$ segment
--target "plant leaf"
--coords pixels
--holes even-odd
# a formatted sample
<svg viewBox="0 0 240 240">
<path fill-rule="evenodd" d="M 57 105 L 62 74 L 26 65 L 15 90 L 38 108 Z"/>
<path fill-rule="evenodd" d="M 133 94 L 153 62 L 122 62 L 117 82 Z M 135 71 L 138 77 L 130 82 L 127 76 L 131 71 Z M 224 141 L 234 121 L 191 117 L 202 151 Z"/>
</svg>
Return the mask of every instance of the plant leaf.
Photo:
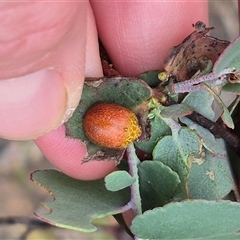
<svg viewBox="0 0 240 240">
<path fill-rule="evenodd" d="M 152 118 L 150 123 L 151 129 L 151 136 L 149 140 L 144 141 L 135 143 L 136 146 L 143 151 L 147 153 L 151 154 L 157 142 L 164 136 L 171 133 L 171 131 L 167 124 L 162 119 L 158 117 L 154 117 L 153 120 Z"/>
<path fill-rule="evenodd" d="M 44 206 L 51 212 L 43 213 L 35 213 L 40 219 L 56 226 L 86 232 L 92 232 L 96 230 L 95 226 L 91 224 L 91 221 L 96 218 L 101 218 L 110 215 L 126 211 L 123 206 L 129 202 L 130 198 L 130 188 L 115 192 L 108 191 L 105 186 L 104 179 L 92 181 L 82 181 L 71 178 L 56 170 L 46 170 L 44 171 L 37 171 L 31 174 L 31 180 L 40 186 L 48 190 L 54 198 L 55 201 L 44 203 Z"/>
<path fill-rule="evenodd" d="M 220 144 L 219 143 L 214 136 L 210 131 L 206 129 L 189 119 L 185 117 L 180 119 L 181 122 L 187 125 L 190 129 L 195 130 L 200 137 L 203 141 L 203 146 L 211 152 L 216 155 L 221 156 L 225 156 L 227 153 L 224 147 Z"/>
<path fill-rule="evenodd" d="M 107 190 L 112 191 L 118 191 L 130 186 L 134 183 L 136 179 L 131 176 L 127 171 L 123 171 L 119 170 L 111 173 L 106 176 L 104 180 L 105 181 L 105 185 L 107 189 Z"/>
<path fill-rule="evenodd" d="M 203 83 L 200 84 L 215 98 L 215 99 L 219 106 L 222 110 L 223 112 L 221 116 L 221 117 L 223 121 L 228 127 L 233 129 L 234 128 L 234 124 L 232 119 L 231 116 L 231 115 L 225 104 L 222 100 L 218 95 L 218 94 L 215 93 L 213 89 L 210 88 L 207 84 Z"/>
<path fill-rule="evenodd" d="M 88 139 L 84 132 L 83 125 L 83 118 L 86 112 L 90 106 L 98 102 L 111 102 L 116 103 L 135 111 L 134 109 L 139 105 L 146 101 L 150 98 L 152 93 L 151 89 L 144 81 L 136 79 L 130 78 L 116 77 L 114 78 L 101 78 L 97 80 L 91 81 L 86 81 L 84 85 L 83 91 L 80 102 L 77 108 L 70 119 L 65 123 L 66 127 L 66 134 L 68 137 L 75 138 L 82 140 L 85 144 L 87 148 L 87 154 L 84 159 L 84 162 L 92 160 L 114 160 L 119 162 L 123 156 L 124 150 L 115 150 L 107 148 L 104 148 L 93 143 Z"/>
<path fill-rule="evenodd" d="M 221 72 L 223 69 L 228 68 L 235 68 L 238 72 L 240 69 L 240 51 L 239 53 L 240 45 L 240 36 L 238 36 L 235 40 L 228 45 L 228 46 L 223 52 L 215 63 L 213 69 L 213 73 L 217 74 Z"/>
<path fill-rule="evenodd" d="M 177 145 L 173 139 L 172 136 L 168 135 L 168 136 L 163 137 L 156 145 L 153 151 L 153 160 L 160 161 L 164 163 L 164 164 L 168 166 L 174 171 L 178 173 L 179 164 L 178 163 L 178 149 Z"/>
<path fill-rule="evenodd" d="M 191 92 L 183 99 L 182 103 L 187 105 L 191 107 L 197 112 L 209 119 L 212 120 L 214 119 L 215 115 L 214 110 L 213 112 L 212 106 L 214 99 L 214 97 L 207 91 L 204 90 L 200 91 Z"/>
<path fill-rule="evenodd" d="M 143 211 L 145 211 L 157 207 L 162 206 L 168 202 L 173 195 L 180 181 L 179 177 L 177 173 L 171 170 L 170 168 L 159 161 L 143 161 L 138 167 L 139 175 L 140 189 L 142 204 Z"/>
<path fill-rule="evenodd" d="M 230 128 L 234 129 L 234 125 L 233 120 L 229 111 L 225 105 L 224 104 L 223 113 L 221 116 L 222 121 L 223 119 L 224 124 Z"/>
<path fill-rule="evenodd" d="M 202 143 L 200 138 L 196 133 L 196 132 L 186 127 L 182 127 L 179 132 L 177 142 L 178 140 L 178 146 L 179 150 L 182 155 L 182 157 L 188 158 L 190 154 L 191 155 L 197 155 L 201 153 L 202 149 Z"/>
<path fill-rule="evenodd" d="M 162 72 L 158 70 L 151 70 L 153 71 L 149 71 L 145 72 L 138 76 L 138 78 L 143 80 L 151 87 L 155 87 L 160 83 L 160 79 L 159 81 L 158 76 L 159 72 Z"/>
<path fill-rule="evenodd" d="M 189 198 L 187 186 L 186 184 L 187 182 L 189 172 L 188 171 L 188 164 L 189 156 L 193 155 L 197 155 L 201 152 L 202 144 L 201 140 L 197 134 L 191 130 L 185 127 L 182 127 L 179 132 L 177 137 L 175 139 L 171 136 L 165 136 L 158 142 L 153 151 L 153 161 L 160 161 L 169 167 L 178 174 L 181 181 L 181 183 L 179 184 L 174 196 L 174 200 L 179 201 L 184 199 Z"/>
<path fill-rule="evenodd" d="M 239 239 L 240 221 L 240 204 L 235 202 L 227 201 L 221 201 L 217 202 L 215 201 L 195 200 L 193 201 L 186 201 L 178 203 L 170 203 L 161 208 L 156 208 L 150 211 L 147 211 L 142 215 L 137 216 L 132 222 L 131 230 L 138 238 L 145 239 L 199 239 Z"/>
<path fill-rule="evenodd" d="M 224 85 L 222 89 L 224 91 L 233 93 L 239 95 L 240 93 L 240 83 L 228 83 Z"/>
<path fill-rule="evenodd" d="M 177 118 L 189 115 L 193 112 L 193 110 L 190 106 L 183 104 L 175 104 L 167 107 L 163 107 L 161 110 L 161 113 L 160 113 L 163 118 Z"/>
<path fill-rule="evenodd" d="M 184 199 L 188 198 L 187 188 L 185 183 L 186 183 L 188 175 L 188 168 L 185 163 L 185 159 L 183 160 L 180 155 L 177 144 L 174 140 L 172 136 L 165 136 L 158 142 L 153 151 L 153 161 L 160 161 L 164 164 L 172 169 L 172 170 L 178 174 L 181 181 L 176 190 L 174 196 L 174 200 L 176 201 L 180 201 Z"/>
<path fill-rule="evenodd" d="M 205 153 L 205 158 L 201 159 L 192 159 L 192 166 L 189 171 L 188 186 L 190 198 L 195 199 L 218 200 L 228 195 L 232 190 L 235 191 L 236 187 L 234 181 L 230 168 L 227 156 L 223 157 L 219 157 L 213 154 L 206 150 Z M 221 146 L 224 144 L 220 144 Z"/>
</svg>

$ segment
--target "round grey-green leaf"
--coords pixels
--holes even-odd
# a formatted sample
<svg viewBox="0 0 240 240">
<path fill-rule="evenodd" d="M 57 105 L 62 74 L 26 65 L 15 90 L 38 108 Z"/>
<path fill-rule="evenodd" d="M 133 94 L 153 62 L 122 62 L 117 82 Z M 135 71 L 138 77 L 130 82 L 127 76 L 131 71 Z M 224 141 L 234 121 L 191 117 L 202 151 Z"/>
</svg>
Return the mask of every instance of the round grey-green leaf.
<svg viewBox="0 0 240 240">
<path fill-rule="evenodd" d="M 112 191 L 118 191 L 130 186 L 135 182 L 135 178 L 131 176 L 128 172 L 119 170 L 121 171 L 116 171 L 111 173 L 105 177 L 105 185 L 107 189 L 107 190 Z"/>
<path fill-rule="evenodd" d="M 138 238 L 145 239 L 223 239 L 240 239 L 240 204 L 236 202 L 226 201 L 216 201 L 195 200 L 191 201 L 177 202 L 168 204 L 161 208 L 156 208 L 136 217 L 132 223 L 131 230 Z"/>
</svg>

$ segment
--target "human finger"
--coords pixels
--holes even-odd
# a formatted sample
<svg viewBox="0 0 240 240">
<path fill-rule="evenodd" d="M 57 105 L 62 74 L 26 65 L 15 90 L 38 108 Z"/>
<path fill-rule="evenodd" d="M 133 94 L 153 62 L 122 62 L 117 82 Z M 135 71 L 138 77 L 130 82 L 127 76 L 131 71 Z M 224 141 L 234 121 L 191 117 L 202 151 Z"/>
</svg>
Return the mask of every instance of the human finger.
<svg viewBox="0 0 240 240">
<path fill-rule="evenodd" d="M 59 126 L 70 117 L 79 101 L 85 76 L 85 72 L 87 32 L 87 12 L 90 7 L 88 2 L 77 2 L 69 4 L 68 2 L 54 3 L 30 2 L 26 3 L 6 3 L 0 3 L 0 54 L 1 58 L 0 67 L 0 123 L 0 136 L 7 139 L 22 140 L 35 138 L 40 136 Z"/>
<path fill-rule="evenodd" d="M 101 2 L 101 4 L 97 1 L 92 0 L 91 3 L 95 16 L 100 38 L 106 50 L 116 69 L 124 76 L 133 76 L 148 70 L 161 69 L 163 66 L 163 61 L 166 56 L 168 51 L 174 46 L 179 44 L 187 35 L 193 31 L 192 24 L 199 20 L 208 23 L 208 8 L 207 1 L 175 1 L 143 2 L 133 1 L 125 2 L 113 1 Z"/>
</svg>

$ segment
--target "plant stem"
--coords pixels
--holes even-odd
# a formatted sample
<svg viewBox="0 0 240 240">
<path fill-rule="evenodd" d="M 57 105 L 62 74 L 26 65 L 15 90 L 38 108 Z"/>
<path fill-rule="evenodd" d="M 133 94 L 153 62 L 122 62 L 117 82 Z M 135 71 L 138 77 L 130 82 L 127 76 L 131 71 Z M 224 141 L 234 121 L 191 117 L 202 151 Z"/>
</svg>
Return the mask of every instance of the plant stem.
<svg viewBox="0 0 240 240">
<path fill-rule="evenodd" d="M 233 147 L 236 152 L 236 153 L 240 154 L 240 141 L 239 137 L 230 131 L 223 123 L 219 123 L 213 122 L 200 114 L 196 112 L 193 112 L 193 113 L 187 116 L 187 117 L 201 126 L 207 129 L 216 137 L 220 137 L 224 139 L 231 147 Z"/>
<path fill-rule="evenodd" d="M 176 138 L 174 137 L 178 136 L 178 132 L 180 131 L 181 127 L 181 125 L 171 118 L 162 118 L 164 121 L 170 128 L 171 129 L 173 138 Z"/>
<path fill-rule="evenodd" d="M 132 209 L 135 217 L 136 216 L 142 214 L 141 198 L 140 193 L 139 183 L 138 172 L 138 167 L 137 167 L 140 162 L 135 152 L 135 149 L 133 144 L 131 144 L 127 149 L 127 153 L 129 165 L 129 170 L 130 174 L 137 180 L 132 184 L 131 189 L 131 201 Z"/>
<path fill-rule="evenodd" d="M 215 80 L 217 80 L 220 78 L 226 78 L 227 76 L 227 74 L 233 73 L 235 69 L 233 68 L 227 68 L 218 73 L 214 73 L 212 72 L 206 75 L 195 78 L 181 82 L 174 84 L 172 93 L 183 93 L 192 91 L 201 90 L 201 87 L 199 86 L 194 86 L 199 83 Z"/>
</svg>

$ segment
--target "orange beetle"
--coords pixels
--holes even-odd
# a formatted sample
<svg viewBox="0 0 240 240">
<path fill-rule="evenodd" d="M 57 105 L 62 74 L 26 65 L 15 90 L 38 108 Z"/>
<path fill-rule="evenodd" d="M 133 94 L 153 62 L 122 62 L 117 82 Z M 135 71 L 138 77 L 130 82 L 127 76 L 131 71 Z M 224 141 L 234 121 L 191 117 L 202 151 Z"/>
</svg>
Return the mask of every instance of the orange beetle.
<svg viewBox="0 0 240 240">
<path fill-rule="evenodd" d="M 135 114 L 128 109 L 120 105 L 113 103 L 100 102 L 90 107 L 86 113 L 83 120 L 83 127 L 85 131 L 86 136 L 93 142 L 101 146 L 109 148 L 118 149 L 123 149 L 128 146 L 141 135 L 141 129 L 139 125 L 138 120 Z"/>
</svg>

